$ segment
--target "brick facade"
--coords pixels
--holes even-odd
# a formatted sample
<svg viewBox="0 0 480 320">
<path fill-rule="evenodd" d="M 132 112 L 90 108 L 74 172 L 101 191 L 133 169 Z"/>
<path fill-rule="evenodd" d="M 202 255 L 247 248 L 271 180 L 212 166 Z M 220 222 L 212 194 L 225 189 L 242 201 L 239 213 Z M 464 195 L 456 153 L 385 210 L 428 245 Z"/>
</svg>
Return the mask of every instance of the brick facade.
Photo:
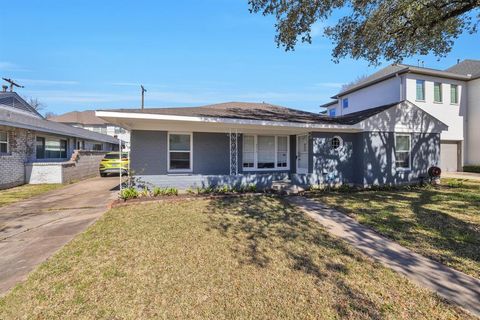
<svg viewBox="0 0 480 320">
<path fill-rule="evenodd" d="M 4 126 L 0 126 L 0 131 L 7 132 L 8 138 L 8 150 L 7 154 L 0 154 L 0 189 L 10 188 L 11 187 L 20 185 L 25 183 L 25 163 L 33 160 L 35 152 L 35 133 L 29 130 L 18 128 Z"/>
</svg>

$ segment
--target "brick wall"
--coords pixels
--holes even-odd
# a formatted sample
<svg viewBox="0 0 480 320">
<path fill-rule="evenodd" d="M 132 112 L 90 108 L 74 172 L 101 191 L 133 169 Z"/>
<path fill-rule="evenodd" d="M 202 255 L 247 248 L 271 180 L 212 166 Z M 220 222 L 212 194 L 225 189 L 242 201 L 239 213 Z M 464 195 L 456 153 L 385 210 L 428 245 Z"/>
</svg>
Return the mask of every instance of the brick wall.
<svg viewBox="0 0 480 320">
<path fill-rule="evenodd" d="M 8 135 L 8 154 L 0 154 L 0 189 L 10 188 L 11 187 L 20 185 L 25 183 L 25 171 L 24 164 L 34 158 L 35 135 L 32 131 L 24 129 L 4 126 L 0 126 L 0 131 L 5 131 Z"/>
<path fill-rule="evenodd" d="M 63 162 L 35 162 L 26 164 L 26 182 L 31 184 L 52 183 L 67 183 L 92 177 L 99 176 L 99 165 L 106 152 L 102 151 L 97 151 L 75 150 L 70 160 Z"/>
</svg>

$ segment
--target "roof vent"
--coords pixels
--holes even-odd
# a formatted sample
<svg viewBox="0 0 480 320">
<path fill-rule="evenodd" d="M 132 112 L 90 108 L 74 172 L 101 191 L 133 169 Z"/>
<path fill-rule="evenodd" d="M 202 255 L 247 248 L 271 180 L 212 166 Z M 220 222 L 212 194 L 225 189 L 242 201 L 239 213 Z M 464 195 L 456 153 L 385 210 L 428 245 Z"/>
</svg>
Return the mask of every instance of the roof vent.
<svg viewBox="0 0 480 320">
<path fill-rule="evenodd" d="M 6 85 L 2 85 L 2 92 L 7 92 L 8 86 Z"/>
</svg>

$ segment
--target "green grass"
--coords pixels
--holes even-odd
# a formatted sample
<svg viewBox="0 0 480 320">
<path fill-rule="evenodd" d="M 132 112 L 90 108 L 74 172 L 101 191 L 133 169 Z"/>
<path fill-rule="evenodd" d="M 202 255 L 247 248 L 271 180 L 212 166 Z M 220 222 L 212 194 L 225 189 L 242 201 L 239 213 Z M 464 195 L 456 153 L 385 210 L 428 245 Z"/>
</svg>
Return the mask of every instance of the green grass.
<svg viewBox="0 0 480 320">
<path fill-rule="evenodd" d="M 95 224 L 76 238 L 30 275 L 26 281 L 0 300 L 0 319 L 147 319 L 152 318 L 175 319 L 330 319 L 471 319 L 469 315 L 427 291 L 414 285 L 405 278 L 368 259 L 341 241 L 333 238 L 318 224 L 278 199 L 265 196 L 253 196 L 239 198 L 181 201 L 177 200 L 116 208 L 108 212 Z"/>
<path fill-rule="evenodd" d="M 3 190 L 0 190 L 0 207 L 16 202 L 27 199 L 34 196 L 53 190 L 57 189 L 63 186 L 62 184 L 28 184 L 20 186 Z"/>
<path fill-rule="evenodd" d="M 353 217 L 361 223 L 373 228 L 380 233 L 421 254 L 480 279 L 480 182 L 471 180 L 459 179 L 442 179 L 442 186 L 422 189 L 404 189 L 384 191 L 366 191 L 345 193 L 329 192 L 315 192 L 311 195 L 325 203 L 342 211 Z"/>
</svg>

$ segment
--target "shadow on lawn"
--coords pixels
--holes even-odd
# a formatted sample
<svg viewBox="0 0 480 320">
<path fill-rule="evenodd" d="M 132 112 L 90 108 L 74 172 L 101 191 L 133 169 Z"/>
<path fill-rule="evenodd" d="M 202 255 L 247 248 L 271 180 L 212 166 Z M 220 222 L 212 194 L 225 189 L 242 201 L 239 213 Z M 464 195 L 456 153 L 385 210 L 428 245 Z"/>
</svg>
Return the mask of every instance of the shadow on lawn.
<svg viewBox="0 0 480 320">
<path fill-rule="evenodd" d="M 382 319 L 382 307 L 373 301 L 364 293 L 348 285 L 344 279 L 349 273 L 349 269 L 343 262 L 353 259 L 357 261 L 364 261 L 361 257 L 355 254 L 342 242 L 332 238 L 313 221 L 309 219 L 299 210 L 293 208 L 285 202 L 269 200 L 265 197 L 243 197 L 241 198 L 228 198 L 211 200 L 207 211 L 209 218 L 207 230 L 220 232 L 224 236 L 234 240 L 232 247 L 233 254 L 241 263 L 254 265 L 260 268 L 267 268 L 270 264 L 287 263 L 292 270 L 314 277 L 318 287 L 323 287 L 326 282 L 331 283 L 335 290 L 334 309 L 342 316 L 353 316 L 358 319 Z"/>
<path fill-rule="evenodd" d="M 461 264 L 463 259 L 470 260 L 475 263 L 480 263 L 480 225 L 454 217 L 451 213 L 456 212 L 466 215 L 473 214 L 480 214 L 480 203 L 478 199 L 478 195 L 470 193 L 478 190 L 463 189 L 459 190 L 443 187 L 439 190 L 433 189 L 402 191 L 366 191 L 355 193 L 326 193 L 325 196 L 335 196 L 333 207 L 349 215 L 357 218 L 362 217 L 362 223 L 373 228 L 380 233 L 394 240 L 400 241 L 404 244 L 408 243 L 421 250 L 422 254 L 435 260 L 448 264 Z M 470 273 L 478 278 L 480 274 L 480 269 L 472 269 Z M 322 193 L 314 196 L 322 201 Z M 438 204 L 438 208 L 431 207 Z"/>
</svg>

